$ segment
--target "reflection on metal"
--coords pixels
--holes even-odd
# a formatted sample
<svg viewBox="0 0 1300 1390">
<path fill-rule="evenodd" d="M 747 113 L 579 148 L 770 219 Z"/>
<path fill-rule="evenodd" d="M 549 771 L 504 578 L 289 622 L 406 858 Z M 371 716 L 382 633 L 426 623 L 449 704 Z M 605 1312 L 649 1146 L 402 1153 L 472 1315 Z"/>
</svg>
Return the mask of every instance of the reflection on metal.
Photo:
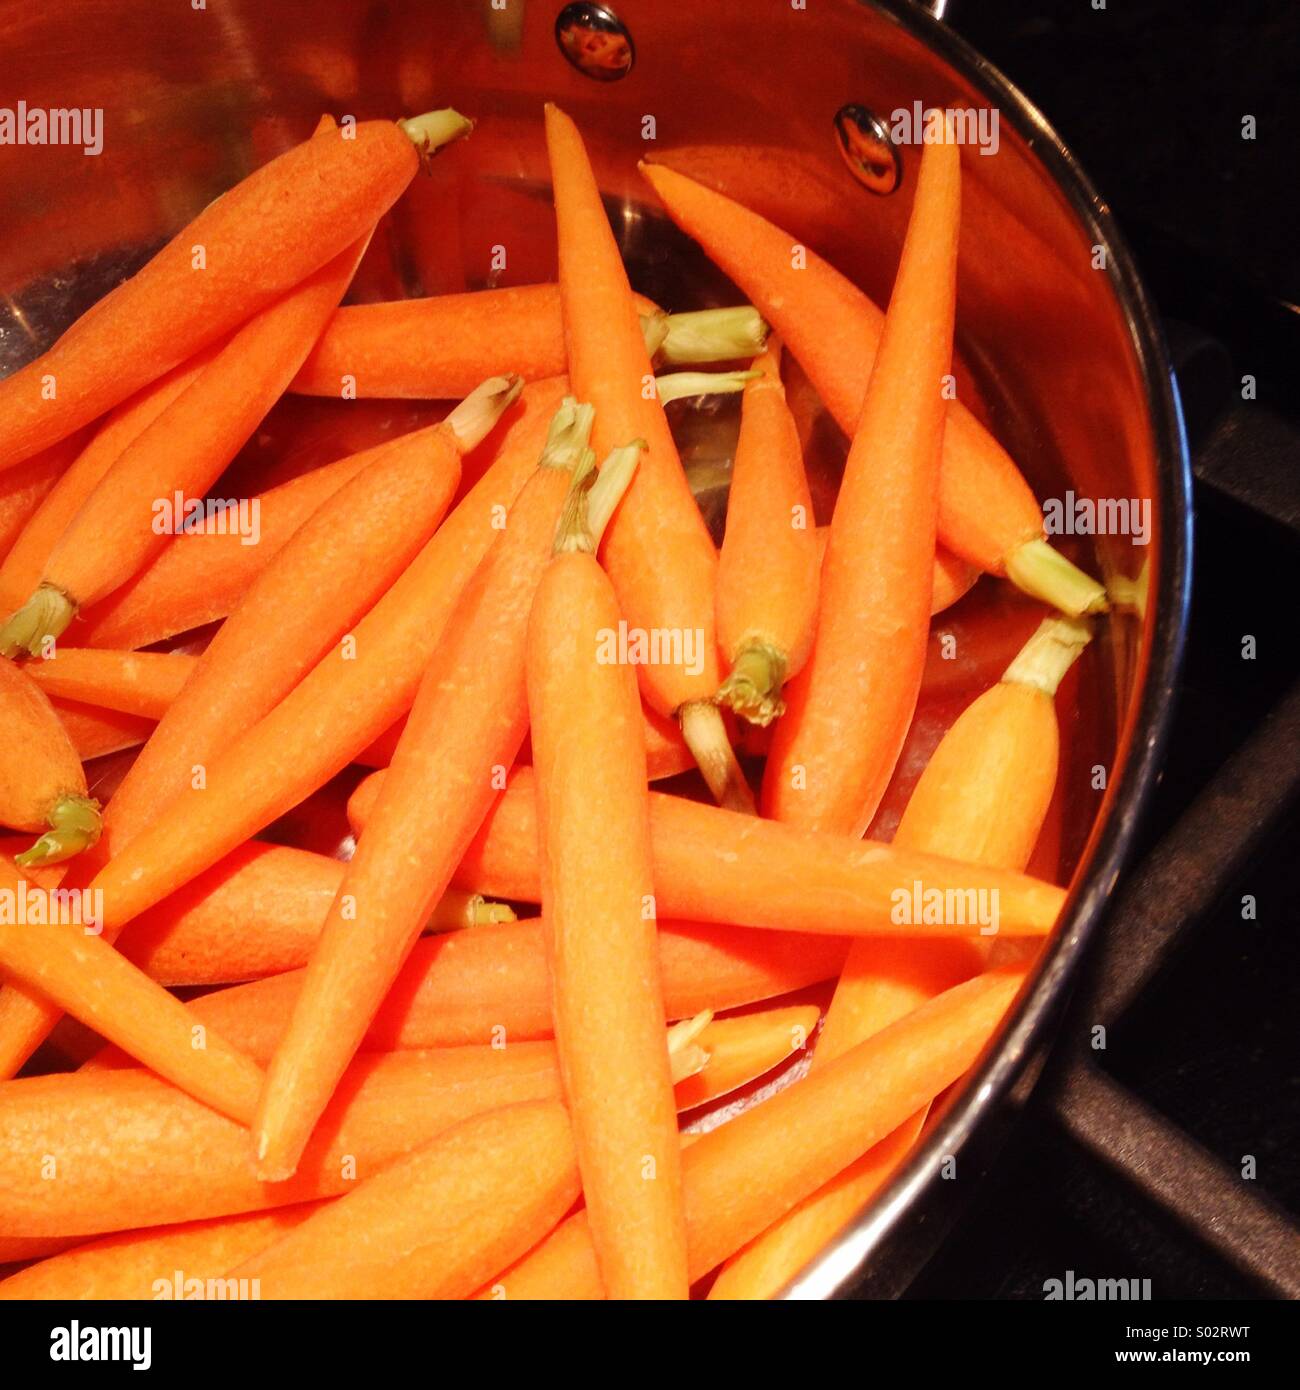
<svg viewBox="0 0 1300 1390">
<path fill-rule="evenodd" d="M 619 80 L 630 72 L 635 61 L 635 48 L 628 29 L 612 10 L 599 3 L 573 3 L 564 7 L 557 18 L 555 28 L 556 41 L 565 57 L 576 69 L 594 80 L 608 82 Z"/>
<path fill-rule="evenodd" d="M 868 108 L 862 105 L 851 103 L 842 107 L 834 117 L 837 145 L 844 162 L 857 180 L 871 192 L 881 195 L 893 192 L 901 181 L 901 161 L 886 124 Z"/>
</svg>

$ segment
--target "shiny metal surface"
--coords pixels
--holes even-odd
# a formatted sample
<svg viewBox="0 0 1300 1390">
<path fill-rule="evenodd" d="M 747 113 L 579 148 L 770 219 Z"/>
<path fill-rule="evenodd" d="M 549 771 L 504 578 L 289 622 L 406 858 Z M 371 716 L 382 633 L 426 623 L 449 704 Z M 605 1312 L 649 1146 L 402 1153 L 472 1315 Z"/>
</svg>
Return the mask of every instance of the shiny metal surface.
<svg viewBox="0 0 1300 1390">
<path fill-rule="evenodd" d="M 628 28 L 608 6 L 590 3 L 574 3 L 565 6 L 557 17 L 555 27 L 556 39 L 564 56 L 577 70 L 598 81 L 607 82 L 620 80 L 630 72 L 635 62 L 635 48 Z"/>
<path fill-rule="evenodd" d="M 882 195 L 891 193 L 898 187 L 901 177 L 901 160 L 890 137 L 888 126 L 869 108 L 858 103 L 848 103 L 835 113 L 834 128 L 840 154 L 853 177 L 871 192 Z"/>
<path fill-rule="evenodd" d="M 1032 1078 L 1081 953 L 1103 912 L 1157 765 L 1179 659 L 1189 577 L 1189 479 L 1176 397 L 1158 328 L 1109 212 L 1040 113 L 953 34 L 906 0 L 822 0 L 806 9 L 717 0 L 703 7 L 648 2 L 625 6 L 635 30 L 635 64 L 620 82 L 595 83 L 563 58 L 555 40 L 557 5 L 518 0 L 431 4 L 413 0 L 226 0 L 203 11 L 158 0 L 72 0 L 41 7 L 0 3 L 5 103 L 104 107 L 104 153 L 88 158 L 78 148 L 0 148 L 0 372 L 26 361 L 163 239 L 242 174 L 307 134 L 323 109 L 366 119 L 452 104 L 477 118 L 474 136 L 438 159 L 382 224 L 353 295 L 366 300 L 544 280 L 554 276 L 554 239 L 539 107 L 554 98 L 581 123 L 638 287 L 674 310 L 716 301 L 728 292 L 698 253 L 664 223 L 634 165 L 648 153 L 757 208 L 847 273 L 880 302 L 886 301 L 909 208 L 918 148 L 897 148 L 904 183 L 895 196 L 877 197 L 854 180 L 826 137 L 837 110 L 864 101 L 883 119 L 914 102 L 998 111 L 999 153 L 967 159 L 957 341 L 971 390 L 1041 496 L 1152 497 L 1156 535 L 1144 552 L 1122 537 L 1100 536 L 1087 559 L 1111 580 L 1136 584 L 1146 560 L 1150 603 L 1109 620 L 1091 665 L 1083 746 L 1103 749 L 1105 793 L 1073 797 L 1065 862 L 1076 866 L 1068 912 L 997 1046 L 939 1117 L 913 1161 L 869 1212 L 793 1284 L 792 1297 L 833 1297 L 865 1269 L 868 1292 L 888 1295 L 904 1285 L 965 1191 Z M 696 464 L 724 475 L 720 446 L 705 445 Z M 958 1155 L 958 1182 L 941 1181 L 938 1169 L 945 1155 Z"/>
</svg>

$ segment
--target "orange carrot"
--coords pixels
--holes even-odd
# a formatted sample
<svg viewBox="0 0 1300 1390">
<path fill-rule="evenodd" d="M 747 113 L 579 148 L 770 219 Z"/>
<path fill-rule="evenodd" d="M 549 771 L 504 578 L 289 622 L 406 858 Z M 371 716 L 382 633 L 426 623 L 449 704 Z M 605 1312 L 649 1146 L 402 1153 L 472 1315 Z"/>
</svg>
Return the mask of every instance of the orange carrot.
<svg viewBox="0 0 1300 1390">
<path fill-rule="evenodd" d="M 171 371 L 113 409 L 98 426 L 31 519 L 0 568 L 0 610 L 7 614 L 21 605 L 39 584 L 50 554 L 78 512 L 122 453 L 193 384 L 211 361 L 219 345 L 215 345 Z"/>
<path fill-rule="evenodd" d="M 966 595 L 979 579 L 981 571 L 939 545 L 934 558 L 930 608 L 931 617 L 945 610 Z M 824 561 L 830 535 L 830 526 L 817 527 L 816 540 L 818 552 L 818 573 Z"/>
<path fill-rule="evenodd" d="M 522 660 L 528 608 L 547 558 L 557 515 L 591 428 L 591 411 L 568 398 L 556 414 L 538 466 L 509 510 L 509 524 L 468 586 L 430 661 L 370 823 L 361 839 L 313 953 L 287 1034 L 272 1062 L 255 1127 L 256 1160 L 261 1177 L 279 1182 L 292 1174 L 310 1134 L 409 952 L 433 903 L 444 891 L 464 851 L 499 791 L 504 770 L 513 764 L 528 725 Z M 418 855 L 411 850 L 414 827 L 425 827 Z"/>
<path fill-rule="evenodd" d="M 249 545 L 225 512 L 218 513 L 201 528 L 175 538 L 139 574 L 108 597 L 79 614 L 68 634 L 80 645 L 129 649 L 147 646 L 228 616 L 251 584 L 300 526 L 347 482 L 399 443 L 399 438 L 338 459 L 260 494 L 249 505 L 256 505 L 259 519 L 258 544 Z"/>
<path fill-rule="evenodd" d="M 363 1045 L 368 1052 L 491 1043 L 503 1036 L 509 1042 L 550 1038 L 553 1029 L 545 925 L 537 919 L 424 939 L 417 943 L 369 1029 Z M 848 949 L 842 939 L 660 921 L 657 941 L 667 1020 L 689 1018 L 708 1008 L 728 1009 L 768 999 L 837 975 Z M 188 1004 L 195 1017 L 261 1063 L 269 1061 L 282 1037 L 302 985 L 302 969 L 203 995 Z M 241 900 L 235 881 L 253 873 L 247 868 L 233 878 L 229 889 L 213 891 L 210 902 Z M 111 1048 L 98 1055 L 97 1064 L 126 1065 L 128 1059 Z M 149 951 L 143 944 L 137 959 L 149 968 Z M 175 932 L 178 945 L 186 924 L 183 914 Z M 287 917 L 296 910 L 289 900 L 281 908 Z M 132 936 L 127 936 L 123 950 L 133 953 Z M 329 907 L 319 907 L 316 930 Z M 196 906 L 191 915 L 208 915 Z M 710 1027 L 733 1023 L 724 1019 Z"/>
<path fill-rule="evenodd" d="M 123 450 L 84 502 L 49 553 L 32 596 L 0 630 L 0 652 L 9 656 L 22 649 L 37 654 L 48 640 L 60 636 L 80 608 L 106 596 L 132 577 L 192 520 L 186 510 L 192 505 L 204 509 L 201 500 L 282 392 L 347 287 L 369 236 L 323 265 L 283 299 L 256 315 L 225 343 L 189 387 Z"/>
<path fill-rule="evenodd" d="M 559 286 L 541 284 L 340 307 L 289 388 L 309 395 L 432 399 L 460 397 L 488 375 L 511 371 L 532 382 L 566 372 L 565 346 Z M 633 295 L 648 355 L 661 365 L 729 360 L 751 356 L 761 348 L 766 325 L 752 308 L 708 310 L 686 315 L 666 315 L 645 298 Z"/>
<path fill-rule="evenodd" d="M 820 559 L 813 526 L 812 504 L 797 431 L 781 386 L 779 348 L 774 341 L 755 365 L 760 374 L 745 385 L 739 438 L 736 446 L 727 509 L 726 531 L 720 554 L 716 598 L 718 641 L 732 669 L 718 692 L 718 700 L 752 722 L 765 726 L 784 711 L 780 687 L 802 669 L 811 648 L 816 613 Z"/>
<path fill-rule="evenodd" d="M 260 1210 L 338 1194 L 467 1116 L 522 1101 L 558 1099 L 559 1079 L 553 1044 L 518 1042 L 504 1049 L 481 1047 L 361 1057 L 350 1070 L 296 1176 L 283 1184 L 261 1184 L 248 1160 L 248 1130 L 141 1069 L 60 1074 L 0 1083 L 0 1227 L 14 1236 L 83 1235 Z M 59 1181 L 48 1181 L 33 1155 L 57 1155 Z"/>
<path fill-rule="evenodd" d="M 654 791 L 650 795 L 650 821 L 657 911 L 666 916 L 780 930 L 855 936 L 978 936 L 979 924 L 941 920 L 940 905 L 972 900 L 963 895 L 997 892 L 1001 935 L 1039 937 L 1051 930 L 1065 897 L 1062 889 L 1013 872 L 966 865 L 910 849 L 816 832 L 738 814 Z M 512 901 L 540 901 L 540 883 L 536 849 L 537 825 L 532 768 L 517 768 L 453 877 L 456 885 Z M 363 828 L 370 822 L 358 789 L 350 813 Z M 363 784 L 370 798 L 385 776 L 380 772 Z"/>
<path fill-rule="evenodd" d="M 307 1202 L 268 1211 L 186 1222 L 179 1225 L 122 1232 L 82 1243 L 0 1281 L 0 1300 L 140 1300 L 241 1297 L 239 1288 L 222 1278 L 226 1271 L 279 1239 L 320 1209 L 321 1203 Z"/>
<path fill-rule="evenodd" d="M 950 367 L 960 215 L 960 146 L 948 139 L 924 146 L 915 198 L 891 303 L 832 519 L 812 654 L 801 676 L 788 687 L 787 712 L 776 728 L 764 776 L 763 813 L 805 827 L 859 836 L 867 829 L 892 773 L 913 715 L 923 670 L 933 585 L 937 484 L 945 415 L 942 379 Z"/>
<path fill-rule="evenodd" d="M 998 970 L 961 984 L 854 1048 L 823 1069 L 697 1139 L 682 1154 L 690 1278 L 701 1278 L 805 1195 L 818 1188 L 969 1069 L 997 1027 L 1024 976 L 1019 972 Z M 528 1256 L 497 1278 L 482 1296 L 512 1299 L 598 1299 L 606 1296 L 585 1211 L 573 1215 Z"/>
<path fill-rule="evenodd" d="M 594 558 L 595 543 L 580 506 L 556 534 L 556 555 L 540 581 L 529 620 L 526 663 L 528 702 L 535 772 L 543 912 L 550 930 L 554 1024 L 586 1203 L 603 1279 L 613 1298 L 687 1299 L 689 1291 L 681 1200 L 679 1145 L 668 1057 L 663 1038 L 664 1005 L 656 951 L 644 746 L 636 679 L 632 668 L 602 659 L 600 633 L 616 630 L 622 617 L 612 585 Z"/>
<path fill-rule="evenodd" d="M 862 292 L 795 238 L 735 202 L 662 165 L 640 166 L 674 221 L 696 239 L 765 316 L 805 370 L 845 434 L 854 436 L 884 325 L 884 315 Z M 938 507 L 938 535 L 948 550 L 984 570 L 1007 575 L 1030 593 L 1072 614 L 1105 607 L 1104 590 L 1054 552 L 1043 539 L 1043 518 L 1032 492 L 1009 456 L 961 402 L 952 401 L 944 436 Z"/>
<path fill-rule="evenodd" d="M 127 714 L 52 696 L 51 703 L 76 751 L 79 759 L 84 762 L 145 743 L 153 728 L 153 721 L 144 717 Z"/>
<path fill-rule="evenodd" d="M 0 695 L 5 715 L 0 721 L 0 824 L 19 830 L 45 833 L 17 859 L 24 864 L 58 863 L 79 853 L 100 839 L 101 825 L 98 803 L 89 797 L 85 776 L 76 750 L 48 698 L 24 672 L 9 661 L 0 659 Z"/>
<path fill-rule="evenodd" d="M 473 1293 L 485 1280 L 531 1248 L 561 1220 L 580 1192 L 568 1113 L 558 1101 L 517 1104 L 466 1119 L 325 1206 L 267 1248 L 230 1271 L 233 1280 L 257 1280 L 262 1299 L 462 1299 Z"/>
<path fill-rule="evenodd" d="M 0 860 L 0 885 L 15 904 L 20 897 L 24 905 L 7 923 L 0 919 L 0 965 L 14 981 L 58 1005 L 199 1100 L 244 1122 L 252 1115 L 262 1078 L 261 1068 L 195 1021 L 183 1004 L 129 963 L 94 933 L 94 925 L 66 920 L 71 914 L 55 893 L 35 887 Z"/>
<path fill-rule="evenodd" d="M 690 1109 L 727 1094 L 771 1070 L 791 1054 L 802 1050 L 812 1035 L 819 1018 L 819 1010 L 812 1005 L 768 1009 L 711 1021 L 698 1037 L 698 1045 L 708 1055 L 707 1065 L 699 1072 L 678 1082 L 674 1088 L 678 1110 Z"/>
<path fill-rule="evenodd" d="M 108 410 L 292 290 L 369 230 L 409 183 L 418 166 L 417 141 L 427 147 L 463 133 L 468 125 L 453 113 L 434 113 L 397 126 L 383 121 L 362 122 L 346 132 L 323 130 L 253 173 L 210 204 L 136 274 L 99 303 L 42 356 L 0 384 L 0 420 L 4 421 L 0 468 L 16 464 Z"/>
<path fill-rule="evenodd" d="M 158 721 L 176 701 L 199 659 L 180 653 L 128 652 L 59 646 L 48 659 L 35 659 L 26 663 L 22 669 L 48 695 Z"/>
<path fill-rule="evenodd" d="M 524 409 L 502 444 L 496 461 L 450 515 L 427 546 L 354 630 L 355 660 L 328 654 L 281 703 L 208 767 L 206 792 L 189 791 L 112 860 L 94 886 L 105 890 L 106 926 L 111 932 L 206 869 L 333 776 L 388 727 L 410 704 L 422 673 L 469 578 L 493 541 L 517 491 L 535 469 L 548 423 L 564 392 L 563 379 L 529 385 L 522 394 Z M 7 1052 L 3 996 L 0 992 L 0 1064 Z"/>
<path fill-rule="evenodd" d="M 623 265 L 579 131 L 569 117 L 549 103 L 546 108 L 546 137 L 556 204 L 560 285 L 569 373 L 574 391 L 596 408 L 595 449 L 600 457 L 636 438 L 648 444 L 629 495 L 604 542 L 604 561 L 615 587 L 629 639 L 666 642 L 668 661 L 639 660 L 638 674 L 646 701 L 661 714 L 676 717 L 716 799 L 736 809 L 752 810 L 753 801 L 712 698 L 719 683 L 713 605 L 717 556 L 682 469 L 661 403 L 651 387 L 652 372 Z"/>
<path fill-rule="evenodd" d="M 1049 618 L 999 683 L 977 698 L 946 733 L 914 789 L 895 836 L 895 843 L 976 863 L 1021 870 L 1028 863 L 1051 800 L 1057 772 L 1059 734 L 1052 698 L 1057 685 L 1088 639 L 1087 627 L 1073 619 Z M 858 942 L 851 948 L 813 1057 L 813 1071 L 985 966 L 990 941 L 976 943 Z M 928 1106 L 786 1215 L 725 1266 L 709 1295 L 715 1299 L 771 1298 L 866 1205 L 892 1175 L 921 1132 Z"/>
<path fill-rule="evenodd" d="M 0 474 L 0 562 L 6 561 L 14 546 L 62 475 L 71 465 L 85 441 L 83 432 L 79 432 Z M 23 590 L 16 596 L 19 602 L 28 590 Z M 5 603 L 3 593 L 0 589 L 0 607 Z M 4 564 L 0 563 L 0 577 Z"/>
</svg>

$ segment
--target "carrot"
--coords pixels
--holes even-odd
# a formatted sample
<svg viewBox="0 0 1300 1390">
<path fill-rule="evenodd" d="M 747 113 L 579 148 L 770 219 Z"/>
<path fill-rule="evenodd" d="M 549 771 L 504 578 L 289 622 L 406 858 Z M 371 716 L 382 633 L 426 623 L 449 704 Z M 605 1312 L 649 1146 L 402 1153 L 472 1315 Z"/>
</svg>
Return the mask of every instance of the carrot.
<svg viewBox="0 0 1300 1390">
<path fill-rule="evenodd" d="M 509 370 L 532 382 L 566 372 L 565 346 L 559 286 L 541 284 L 349 306 L 337 310 L 289 388 L 308 395 L 438 399 L 460 397 L 485 377 Z M 704 363 L 752 356 L 761 349 L 767 327 L 750 307 L 667 316 L 642 296 L 634 296 L 647 353 L 659 365 Z"/>
<path fill-rule="evenodd" d="M 0 384 L 1 468 L 17 463 L 89 422 L 288 293 L 368 231 L 410 181 L 418 167 L 417 142 L 428 148 L 464 133 L 468 124 L 453 113 L 433 113 L 398 125 L 380 121 L 362 122 L 345 133 L 326 129 L 258 169 L 203 210 L 136 274 L 99 303 L 43 355 Z"/>
<path fill-rule="evenodd" d="M 248 1159 L 248 1130 L 140 1068 L 52 1075 L 0 1083 L 0 1228 L 15 1236 L 88 1235 L 271 1208 L 337 1194 L 466 1117 L 520 1101 L 558 1099 L 559 1079 L 553 1044 L 520 1042 L 503 1049 L 481 1047 L 361 1057 L 351 1068 L 294 1178 L 278 1185 L 259 1182 Z M 50 1181 L 42 1173 L 41 1155 L 57 1155 L 59 1181 Z"/>
<path fill-rule="evenodd" d="M 811 648 L 817 605 L 819 559 L 813 524 L 812 504 L 798 436 L 780 381 L 779 347 L 774 340 L 756 364 L 760 374 L 745 386 L 740 433 L 734 456 L 724 540 L 719 559 L 716 600 L 718 640 L 731 669 L 716 698 L 753 723 L 768 725 L 784 711 L 781 684 L 801 671 Z"/>
<path fill-rule="evenodd" d="M 5 471 L 0 478 L 0 562 L 6 561 L 14 546 L 62 475 L 71 465 L 84 442 L 83 433 L 78 433 L 53 445 L 19 465 Z M 0 591 L 0 607 L 5 602 Z M 18 594 L 19 600 L 27 590 Z M 0 576 L 4 565 L 0 563 Z"/>
<path fill-rule="evenodd" d="M 142 744 L 152 732 L 153 722 L 148 719 L 53 696 L 50 702 L 74 747 L 80 760 L 85 762 Z"/>
<path fill-rule="evenodd" d="M 421 924 L 446 887 L 466 847 L 498 793 L 502 773 L 513 763 L 527 727 L 523 656 L 527 611 L 546 560 L 559 510 L 591 429 L 591 410 L 567 398 L 554 418 L 538 467 L 510 508 L 508 525 L 467 587 L 426 670 L 380 797 L 316 944 L 288 1031 L 271 1065 L 255 1128 L 256 1159 L 260 1176 L 277 1182 L 290 1176 L 319 1117 L 420 932 Z M 415 827 L 427 827 L 416 855 L 411 848 Z"/>
<path fill-rule="evenodd" d="M 980 577 L 981 571 L 939 546 L 934 557 L 930 607 L 931 617 L 952 606 L 968 593 Z M 824 561 L 830 535 L 830 526 L 819 526 L 815 532 L 818 555 L 818 573 Z"/>
<path fill-rule="evenodd" d="M 36 654 L 49 639 L 61 636 L 78 610 L 116 590 L 166 546 L 168 536 L 188 524 L 185 508 L 201 499 L 276 401 L 345 290 L 368 240 L 367 236 L 321 267 L 283 299 L 253 317 L 224 344 L 189 387 L 122 451 L 74 516 L 47 557 L 36 590 L 0 630 L 0 653 L 11 656 L 22 649 Z"/>
<path fill-rule="evenodd" d="M 556 555 L 541 578 L 529 617 L 526 661 L 528 703 L 537 795 L 538 852 L 544 913 L 550 932 L 554 1026 L 587 1208 L 604 1281 L 614 1298 L 687 1299 L 689 1291 L 681 1200 L 679 1145 L 668 1058 L 663 1039 L 664 1004 L 657 960 L 644 746 L 636 678 L 632 668 L 602 659 L 601 633 L 617 630 L 622 617 L 612 585 L 594 558 L 595 542 L 580 505 L 556 533 Z"/>
<path fill-rule="evenodd" d="M 48 695 L 154 720 L 160 719 L 177 699 L 199 659 L 181 653 L 127 652 L 86 648 L 58 647 L 49 658 L 30 660 L 21 669 Z"/>
<path fill-rule="evenodd" d="M 535 469 L 548 423 L 563 394 L 565 382 L 553 380 L 524 387 L 522 412 L 503 441 L 497 459 L 390 590 L 357 625 L 354 634 L 355 659 L 326 656 L 284 700 L 207 768 L 207 790 L 187 792 L 107 865 L 95 886 L 105 891 L 106 925 L 110 932 L 196 876 L 335 775 L 409 706 L 423 671 L 466 582 L 487 551 L 517 491 Z M 0 1063 L 6 1053 L 6 1030 L 0 993 Z"/>
<path fill-rule="evenodd" d="M 23 863 L 56 863 L 76 855 L 97 841 L 102 831 L 98 803 L 89 797 L 84 772 L 76 751 L 48 698 L 28 676 L 11 662 L 0 659 L 0 696 L 5 714 L 0 723 L 0 823 L 17 830 L 46 832 L 18 859 Z"/>
<path fill-rule="evenodd" d="M 568 1114 L 558 1101 L 522 1103 L 468 1118 L 325 1206 L 266 1249 L 229 1271 L 232 1279 L 257 1281 L 262 1299 L 462 1299 L 473 1293 L 483 1282 L 532 1247 L 561 1220 L 580 1192 Z"/>
<path fill-rule="evenodd" d="M 960 206 L 960 146 L 948 139 L 924 146 L 917 188 L 891 303 L 833 514 L 812 653 L 800 677 L 789 686 L 786 714 L 776 728 L 764 773 L 763 813 L 808 828 L 860 836 L 869 824 L 888 783 L 910 724 L 923 672 L 933 584 L 937 483 L 945 414 L 941 381 L 951 362 Z"/>
<path fill-rule="evenodd" d="M 629 636 L 648 643 L 656 636 L 669 647 L 667 662 L 638 661 L 638 675 L 646 701 L 661 714 L 677 718 L 716 800 L 735 809 L 752 810 L 753 800 L 712 699 L 719 683 L 713 605 L 717 556 L 682 469 L 661 403 L 643 390 L 652 373 L 624 268 L 579 131 L 570 118 L 550 103 L 545 112 L 547 145 L 555 194 L 560 284 L 569 375 L 575 393 L 595 407 L 594 443 L 599 457 L 635 438 L 648 444 L 629 493 L 604 542 L 604 562 L 614 585 Z"/>
<path fill-rule="evenodd" d="M 553 1032 L 545 925 L 538 920 L 478 927 L 471 932 L 425 938 L 417 943 L 365 1036 L 365 1051 L 385 1051 L 549 1038 Z M 847 944 L 839 938 L 779 933 L 753 933 L 740 928 L 660 921 L 657 941 L 667 1020 L 688 1018 L 707 1008 L 728 1009 L 768 999 L 835 976 L 843 964 Z M 269 1061 L 280 1041 L 302 986 L 303 971 L 299 969 L 203 995 L 188 1004 L 194 1016 L 260 1062 Z M 109 1048 L 99 1055 L 95 1064 L 126 1065 L 123 1055 Z M 239 900 L 233 885 L 228 893 L 214 892 L 210 900 Z M 726 1054 L 717 1060 L 725 1076 L 735 1074 Z M 150 955 L 144 943 L 135 958 L 150 969 Z M 130 935 L 122 947 L 129 955 L 135 951 Z M 316 930 L 328 907 L 327 901 L 316 919 Z M 712 1028 L 723 1028 L 733 1020 L 719 1020 Z"/>
<path fill-rule="evenodd" d="M 666 167 L 643 164 L 639 166 L 673 220 L 699 243 L 763 314 L 801 364 L 843 432 L 854 436 L 884 325 L 884 315 L 863 293 L 794 237 L 730 199 Z M 982 570 L 1006 576 L 1038 598 L 1074 614 L 1105 608 L 1102 587 L 1051 550 L 1043 538 L 1043 517 L 1031 490 L 1009 456 L 961 402 L 953 401 L 948 409 L 939 486 L 938 535 L 944 546 Z"/>
<path fill-rule="evenodd" d="M 25 905 L 0 921 L 0 965 L 12 979 L 56 1004 L 201 1101 L 245 1123 L 252 1113 L 263 1076 L 259 1067 L 195 1020 L 183 1004 L 138 970 L 84 925 L 66 919 L 73 914 L 57 894 L 31 885 L 5 862 L 0 860 L 0 885 L 15 904 L 20 897 Z"/>
<path fill-rule="evenodd" d="M 959 985 L 854 1048 L 823 1069 L 698 1138 L 682 1154 L 690 1278 L 702 1277 L 809 1192 L 815 1190 L 968 1070 L 998 1026 L 1024 975 L 1018 971 L 997 971 Z M 606 1297 L 585 1210 L 571 1217 L 521 1261 L 494 1280 L 482 1296 L 515 1299 L 597 1299 Z"/>
<path fill-rule="evenodd" d="M 122 453 L 197 380 L 215 355 L 217 344 L 178 366 L 116 407 L 95 428 L 93 433 L 31 519 L 0 567 L 0 610 L 8 614 L 21 605 L 39 584 L 50 554 L 78 512 Z"/>
<path fill-rule="evenodd" d="M 698 1044 L 708 1057 L 707 1065 L 699 1072 L 678 1082 L 674 1088 L 678 1110 L 685 1110 L 707 1103 L 743 1086 L 772 1069 L 794 1052 L 801 1051 L 811 1037 L 818 1021 L 819 1011 L 814 1005 L 769 1009 L 728 1018 L 713 1019 L 698 1037 Z"/>
<path fill-rule="evenodd" d="M 233 1298 L 241 1296 L 239 1287 L 222 1278 L 226 1271 L 279 1239 L 320 1209 L 321 1203 L 307 1202 L 263 1212 L 202 1219 L 172 1226 L 120 1232 L 82 1243 L 0 1281 L 0 1300 L 146 1300 L 186 1298 Z"/>
<path fill-rule="evenodd" d="M 910 849 L 817 832 L 737 814 L 654 791 L 650 795 L 650 821 L 657 911 L 664 916 L 779 930 L 855 936 L 978 936 L 980 924 L 937 921 L 940 901 L 955 908 L 971 894 L 996 893 L 1001 935 L 1041 937 L 1051 930 L 1065 897 L 1062 889 L 1013 872 L 965 865 Z M 452 880 L 458 885 L 512 901 L 540 901 L 534 776 L 531 768 L 516 768 Z M 369 821 L 358 789 L 350 813 L 364 831 Z M 385 774 L 378 773 L 362 786 L 371 797 Z"/>
<path fill-rule="evenodd" d="M 1088 639 L 1088 628 L 1076 620 L 1048 618 L 999 683 L 978 697 L 945 734 L 911 795 L 894 843 L 976 863 L 1021 870 L 1028 863 L 1051 801 L 1057 773 L 1059 734 L 1053 703 L 1055 688 Z M 861 942 L 851 948 L 812 1060 L 814 1073 L 856 1044 L 983 968 L 988 956 L 988 943 Z M 726 1265 L 710 1292 L 710 1299 L 771 1298 L 861 1210 L 891 1177 L 919 1136 L 929 1108 L 924 1106 L 895 1132 L 806 1199 Z"/>
<path fill-rule="evenodd" d="M 259 543 L 250 546 L 224 511 L 216 514 L 201 528 L 175 538 L 129 582 L 79 614 L 68 634 L 84 646 L 131 649 L 147 646 L 228 616 L 250 585 L 303 523 L 347 482 L 401 441 L 393 440 L 343 457 L 259 494 L 249 505 L 256 506 L 259 520 Z"/>
</svg>

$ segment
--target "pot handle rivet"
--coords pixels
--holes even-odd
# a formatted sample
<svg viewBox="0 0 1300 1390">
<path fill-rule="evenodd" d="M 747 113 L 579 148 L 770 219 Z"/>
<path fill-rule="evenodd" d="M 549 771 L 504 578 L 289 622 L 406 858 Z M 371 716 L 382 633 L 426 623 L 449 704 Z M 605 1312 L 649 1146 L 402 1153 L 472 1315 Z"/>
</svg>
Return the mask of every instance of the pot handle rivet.
<svg viewBox="0 0 1300 1390">
<path fill-rule="evenodd" d="M 635 49 L 629 30 L 613 11 L 601 3 L 570 3 L 562 9 L 556 19 L 555 35 L 560 51 L 575 69 L 596 81 L 609 82 L 620 80 L 630 72 L 635 62 Z"/>
<path fill-rule="evenodd" d="M 902 176 L 901 161 L 886 124 L 867 107 L 856 103 L 848 103 L 839 109 L 834 118 L 837 147 L 846 165 L 857 181 L 874 194 L 883 195 L 891 193 L 899 186 Z"/>
</svg>

